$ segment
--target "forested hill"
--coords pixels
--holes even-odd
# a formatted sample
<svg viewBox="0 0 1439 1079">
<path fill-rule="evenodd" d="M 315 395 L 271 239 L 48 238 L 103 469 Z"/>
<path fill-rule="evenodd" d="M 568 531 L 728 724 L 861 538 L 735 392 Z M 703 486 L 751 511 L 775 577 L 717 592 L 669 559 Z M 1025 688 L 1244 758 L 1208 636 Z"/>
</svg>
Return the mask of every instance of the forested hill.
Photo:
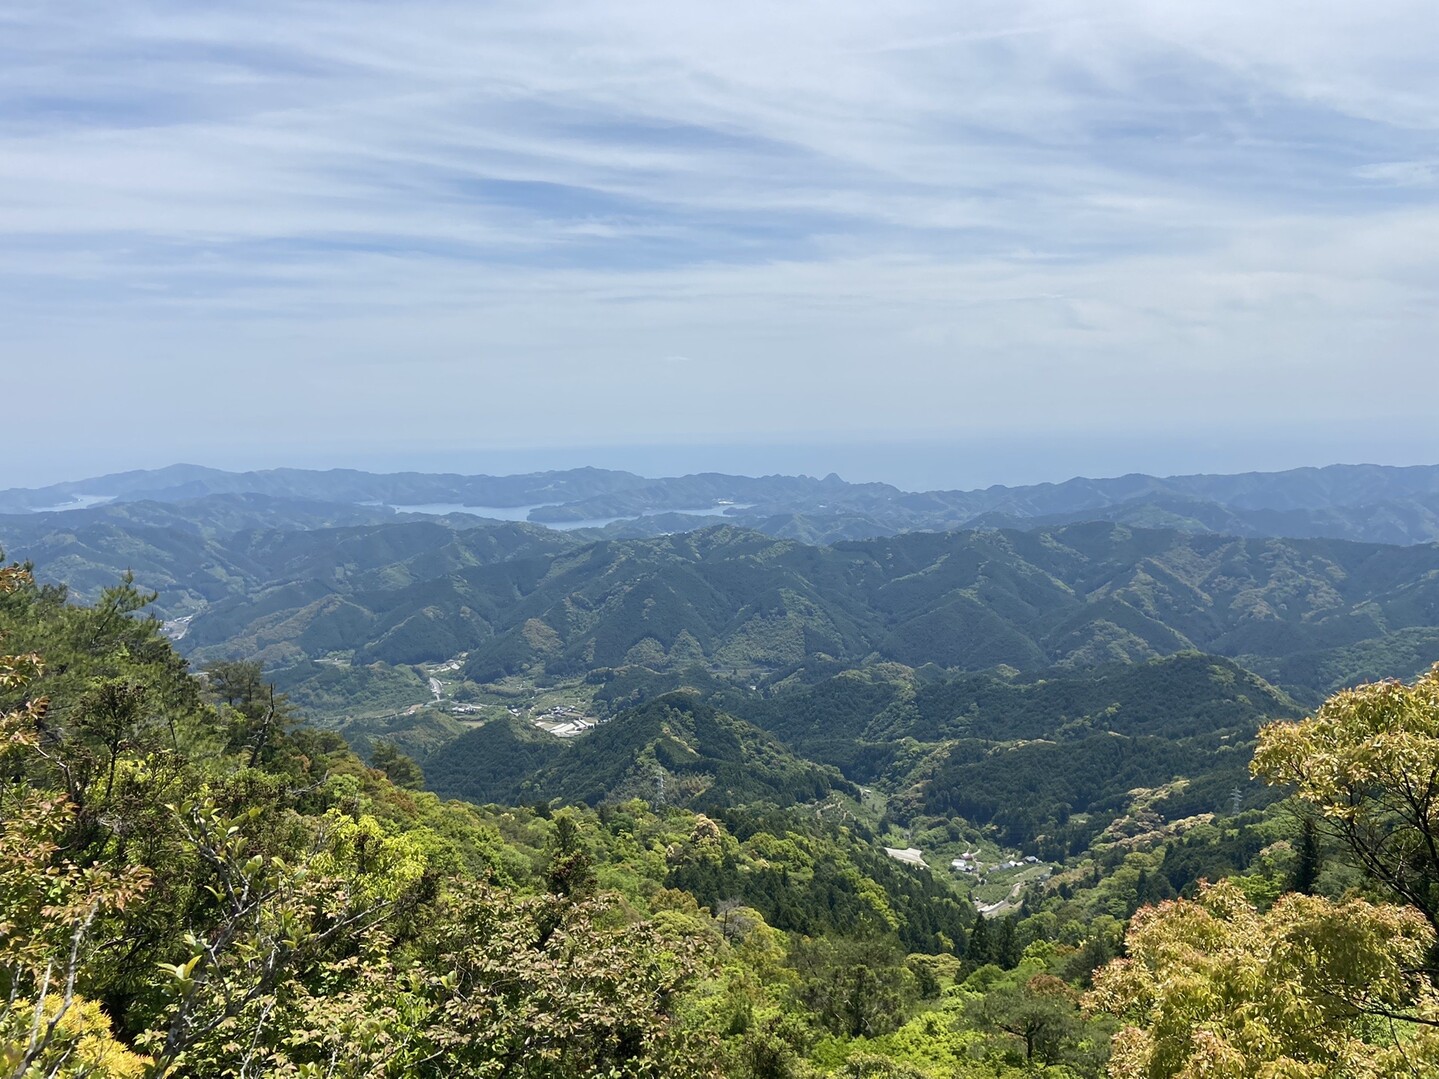
<svg viewBox="0 0 1439 1079">
<path fill-rule="evenodd" d="M 459 530 L 427 517 L 372 522 L 371 511 L 351 511 L 332 505 L 311 505 L 302 518 L 308 526 L 227 528 L 227 524 L 248 522 L 254 507 L 226 498 L 210 500 L 200 509 L 141 503 L 111 508 L 104 517 L 57 530 L 34 529 L 34 519 L 24 518 L 8 532 L 24 541 L 5 548 L 7 554 L 34 561 L 39 579 L 64 584 L 78 598 L 93 598 L 127 571 L 158 595 L 153 612 L 174 619 L 199 612 L 227 598 L 250 600 L 269 589 L 299 580 L 319 590 L 384 590 L 484 563 L 526 555 L 543 556 L 574 548 L 584 542 L 580 537 L 527 524 L 493 523 Z"/>
<path fill-rule="evenodd" d="M 0 884 L 7 932 L 0 934 L 0 1063 L 17 1077 L 462 1076 L 564 1077 L 1006 1079 L 1183 1074 L 1196 1050 L 1217 1045 L 1229 1075 L 1429 1075 L 1439 1060 L 1431 1024 L 1439 1004 L 1423 966 L 1436 922 L 1432 816 L 1409 795 L 1433 768 L 1437 671 L 1412 689 L 1389 683 L 1338 696 L 1302 725 L 1256 726 L 1296 712 L 1291 701 L 1230 661 L 1197 655 L 1026 680 L 1009 671 L 964 677 L 882 663 L 848 671 L 819 655 L 756 686 L 711 686 L 725 709 L 683 692 L 647 696 L 664 671 L 592 671 L 621 708 L 579 742 L 541 741 L 528 779 L 507 792 L 534 805 L 483 807 L 435 797 L 416 763 L 382 741 L 367 766 L 333 733 L 307 728 L 240 663 L 192 677 L 128 583 L 87 608 L 0 567 Z M 431 782 L 452 788 L 522 750 L 521 727 L 489 721 L 460 740 L 475 752 Z M 776 741 L 780 732 L 818 758 L 848 740 L 877 777 L 874 790 L 857 787 Z M 709 536 L 763 565 L 825 556 L 751 535 Z M 882 547 L 900 582 L 941 565 Z M 1387 552 L 1370 548 L 1368 561 L 1338 561 L 1354 578 L 1376 573 Z M 1338 1065 L 1298 1072 L 1287 1065 L 1305 1054 Z M 1301 807 L 1269 803 L 1297 783 Z M 1252 756 L 1260 797 L 1241 790 Z M 554 807 L 552 799 L 599 803 L 596 810 Z M 657 779 L 652 800 L 630 796 Z"/>
<path fill-rule="evenodd" d="M 580 544 L 522 525 L 458 531 L 417 524 L 244 538 L 246 566 L 283 567 L 275 578 L 218 597 L 192 619 L 180 646 L 199 659 L 257 657 L 278 666 L 340 652 L 353 664 L 430 662 L 467 652 L 466 677 L 480 683 L 523 671 L 560 676 L 635 662 L 659 670 L 703 663 L 727 670 L 776 669 L 819 655 L 847 662 L 877 659 L 958 669 L 1084 667 L 1195 650 L 1233 656 L 1308 700 L 1354 672 L 1416 666 L 1439 639 L 1439 546 L 1390 547 L 1322 540 L 1244 540 L 1092 523 L 1042 532 L 923 533 L 816 548 L 727 526 L 657 539 Z"/>
<path fill-rule="evenodd" d="M 1439 654 L 1439 546 L 1230 536 L 1093 521 L 1042 528 L 917 532 L 816 546 L 734 525 L 630 539 L 461 517 L 392 519 L 385 509 L 239 493 L 75 510 L 74 528 L 31 514 L 41 570 L 100 594 L 88 607 L 10 567 L 0 571 L 0 886 L 12 932 L 0 934 L 0 1062 L 40 1062 L 57 1077 L 237 1074 L 317 1075 L 717 1076 L 1083 1077 L 1138 1074 L 1131 1049 L 1170 1030 L 1139 1006 L 1196 977 L 1221 983 L 1250 1015 L 1296 996 L 1284 1019 L 1285 1052 L 1322 1016 L 1323 1051 L 1439 1061 L 1423 1024 L 1439 1005 L 1417 968 L 1432 945 L 1432 815 L 1403 820 L 1414 760 L 1432 763 L 1434 678 L 1408 691 L 1391 682 L 1331 699 L 1308 729 L 1287 726 L 1339 684 L 1422 670 Z M 1355 1005 L 1337 1018 L 1324 1010 L 1353 956 Z M 1183 1051 L 1228 1015 L 1176 1019 Z M 1232 1075 L 1259 1074 L 1241 1023 Z M 163 588 L 167 623 L 143 615 L 149 587 Z M 134 582 L 105 580 L 116 563 L 134 567 Z M 1209 971 L 1208 942 L 1222 939 L 1224 963 Z M 1142 904 L 1177 902 L 1123 924 Z M 1396 897 L 1421 911 L 1363 904 Z M 1191 930 L 1201 947 L 1169 947 Z"/>
<path fill-rule="evenodd" d="M 943 677 L 888 663 L 826 675 L 806 668 L 777 675 L 748 692 L 734 685 L 663 692 L 694 680 L 694 672 L 636 678 L 634 670 L 611 672 L 600 693 L 612 718 L 581 738 L 560 740 L 515 717 L 492 719 L 429 751 L 423 762 L 428 781 L 439 792 L 480 801 L 529 802 L 539 799 L 594 804 L 630 796 L 657 798 L 711 812 L 732 804 L 814 802 L 838 792 L 858 797 L 857 783 L 889 791 L 891 811 L 902 817 L 965 818 L 1026 851 L 1060 859 L 1084 849 L 1101 832 L 1136 807 L 1136 790 L 1147 790 L 1140 815 L 1155 824 L 1219 811 L 1238 790 L 1245 800 L 1269 800 L 1247 775 L 1247 751 L 1263 722 L 1302 714 L 1293 700 L 1229 660 L 1191 653 L 1150 662 L 1027 680 L 990 674 Z"/>
<path fill-rule="evenodd" d="M 1432 639 L 1439 622 L 1439 546 L 1389 547 L 1328 541 L 1244 540 L 1089 523 L 1045 532 L 972 532 L 917 534 L 816 548 L 727 528 L 645 541 L 597 544 L 556 558 L 494 623 L 494 636 L 472 648 L 466 671 L 478 682 L 537 663 L 562 672 L 630 662 L 687 664 L 703 657 L 723 666 L 779 667 L 818 654 L 851 661 L 867 657 L 974 670 L 1006 665 L 1023 670 L 1129 661 L 1196 649 L 1269 663 L 1283 657 L 1379 647 L 1398 630 Z"/>
<path fill-rule="evenodd" d="M 480 683 L 523 671 L 561 676 L 636 662 L 661 671 L 701 663 L 727 670 L 776 669 L 819 655 L 851 663 L 876 659 L 978 671 L 1002 665 L 1025 671 L 1139 660 L 1193 650 L 1231 656 L 1307 701 L 1372 671 L 1406 676 L 1422 669 L 1439 648 L 1439 546 L 1400 547 L 1327 540 L 1247 539 L 1090 523 L 1050 529 L 920 533 L 816 547 L 727 526 L 650 539 L 600 541 L 514 522 L 457 529 L 431 520 L 308 530 L 248 530 L 223 536 L 165 527 L 126 530 L 101 522 L 32 547 L 39 574 L 74 582 L 80 595 L 115 579 L 86 558 L 93 551 L 133 569 L 138 585 L 161 592 L 160 614 L 192 616 L 176 630 L 181 649 L 197 659 L 258 658 L 272 668 L 330 656 L 351 664 L 437 662 L 467 652 L 466 677 Z"/>
<path fill-rule="evenodd" d="M 761 1078 L 753 1058 L 796 1064 L 815 1040 L 891 1033 L 955 977 L 962 948 L 974 909 L 931 873 L 886 859 L 863 824 L 844 827 L 811 814 L 727 810 L 723 820 L 631 800 L 594 813 L 470 806 L 418 790 L 414 764 L 393 754 L 369 769 L 336 736 L 284 720 L 266 700 L 217 699 L 187 671 L 153 621 L 133 616 L 142 597 L 126 585 L 110 589 L 95 608 L 70 606 L 11 567 L 0 567 L 0 658 L 0 883 L 5 931 L 0 937 L 0 1066 L 6 1075 L 75 1079 L 257 1075 L 559 1078 L 586 1075 Z M 1088 1030 L 1075 1007 L 1068 1008 L 1075 1042 Z"/>
<path fill-rule="evenodd" d="M 782 805 L 821 801 L 834 790 L 857 796 L 859 791 L 835 770 L 795 756 L 778 740 L 750 724 L 715 709 L 691 693 L 673 693 L 621 713 L 586 737 L 564 743 L 517 720 L 488 722 L 445 745 L 427 761 L 427 778 L 437 792 L 480 802 L 527 803 L 539 800 L 590 804 L 640 797 L 717 812 L 729 806 L 759 802 Z"/>
</svg>

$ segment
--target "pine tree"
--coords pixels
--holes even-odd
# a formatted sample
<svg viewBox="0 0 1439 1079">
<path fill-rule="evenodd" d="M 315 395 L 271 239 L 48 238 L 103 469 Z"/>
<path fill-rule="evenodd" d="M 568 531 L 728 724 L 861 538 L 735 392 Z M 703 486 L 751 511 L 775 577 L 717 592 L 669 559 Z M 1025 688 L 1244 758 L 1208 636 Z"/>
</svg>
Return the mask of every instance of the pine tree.
<svg viewBox="0 0 1439 1079">
<path fill-rule="evenodd" d="M 994 961 L 994 947 L 987 918 L 980 913 L 977 917 L 969 938 L 965 956 L 966 964 L 971 970 Z"/>
<path fill-rule="evenodd" d="M 1019 963 L 1022 956 L 1022 952 L 1017 933 L 1015 917 L 1007 917 L 1001 921 L 997 944 L 994 946 L 995 961 L 1006 970 L 1014 969 Z"/>
<path fill-rule="evenodd" d="M 1321 866 L 1321 856 L 1316 825 L 1312 817 L 1305 817 L 1302 823 L 1297 862 L 1291 883 L 1291 890 L 1308 895 L 1314 894 L 1314 888 Z"/>
</svg>

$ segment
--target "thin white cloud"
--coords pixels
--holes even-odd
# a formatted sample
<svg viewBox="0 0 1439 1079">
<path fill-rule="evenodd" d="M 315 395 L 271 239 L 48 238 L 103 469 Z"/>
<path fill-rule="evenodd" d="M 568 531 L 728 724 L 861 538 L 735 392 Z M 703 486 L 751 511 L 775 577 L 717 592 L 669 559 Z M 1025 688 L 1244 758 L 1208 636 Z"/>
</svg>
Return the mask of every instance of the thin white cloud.
<svg viewBox="0 0 1439 1079">
<path fill-rule="evenodd" d="M 1402 187 L 1427 187 L 1439 184 L 1439 161 L 1396 161 L 1371 164 L 1355 169 L 1355 175 L 1365 179 Z"/>
<path fill-rule="evenodd" d="M 1431 354 L 1439 305 L 1439 212 L 1432 155 L 1439 103 L 1429 3 L 1111 3 L 1080 17 L 1071 3 L 591 3 L 254 4 L 216 9 L 176 3 L 10 6 L 0 17 L 0 306 L 7 344 L 41 392 L 67 392 L 77 415 L 103 419 L 118 395 L 204 437 L 206 372 L 249 373 L 226 400 L 341 440 L 357 421 L 402 441 L 410 427 L 383 420 L 401 404 L 416 424 L 440 420 L 457 440 L 529 438 L 534 419 L 495 400 L 539 400 L 575 442 L 612 433 L 607 414 L 663 434 L 708 430 L 748 439 L 807 430 L 944 430 L 961 412 L 968 427 L 1119 426 L 1162 405 L 1184 423 L 1359 412 L 1376 423 L 1390 406 L 1363 390 L 1381 376 L 1418 392 L 1439 389 Z"/>
</svg>

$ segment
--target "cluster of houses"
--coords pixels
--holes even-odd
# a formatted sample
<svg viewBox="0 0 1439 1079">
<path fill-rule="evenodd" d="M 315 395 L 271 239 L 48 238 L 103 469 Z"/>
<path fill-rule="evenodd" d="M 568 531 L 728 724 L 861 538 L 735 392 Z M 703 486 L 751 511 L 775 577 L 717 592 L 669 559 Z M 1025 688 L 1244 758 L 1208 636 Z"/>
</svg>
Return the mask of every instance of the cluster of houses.
<svg viewBox="0 0 1439 1079">
<path fill-rule="evenodd" d="M 568 705 L 556 705 L 531 720 L 535 725 L 558 737 L 572 737 L 592 729 L 604 720 L 586 715 L 579 709 Z M 456 715 L 479 715 L 484 713 L 489 706 L 471 702 L 450 702 L 447 710 Z M 506 709 L 510 715 L 518 718 L 526 711 L 520 707 L 510 706 Z M 418 711 L 423 705 L 418 705 L 411 707 L 410 712 Z"/>
<path fill-rule="evenodd" d="M 564 738 L 571 737 L 592 729 L 602 720 L 584 715 L 579 709 L 568 705 L 558 705 L 534 720 L 535 724 L 555 736 Z"/>
<path fill-rule="evenodd" d="M 977 861 L 980 851 L 966 851 L 951 861 L 951 868 L 957 872 L 970 873 L 982 872 L 982 868 Z M 1037 864 L 1038 860 L 1036 856 L 1031 855 L 1019 860 L 1010 859 L 987 868 L 995 870 L 1005 870 L 1019 868 L 1026 864 Z"/>
<path fill-rule="evenodd" d="M 556 726 L 549 728 L 549 733 L 558 737 L 572 737 L 591 729 L 595 726 L 595 721 L 578 718 L 561 723 Z"/>
</svg>

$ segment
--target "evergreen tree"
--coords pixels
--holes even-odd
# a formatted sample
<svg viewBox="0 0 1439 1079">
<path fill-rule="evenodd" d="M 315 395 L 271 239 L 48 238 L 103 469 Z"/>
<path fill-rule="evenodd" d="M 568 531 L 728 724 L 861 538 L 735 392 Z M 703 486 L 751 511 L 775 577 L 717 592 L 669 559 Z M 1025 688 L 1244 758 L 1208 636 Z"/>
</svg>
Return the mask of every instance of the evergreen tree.
<svg viewBox="0 0 1439 1079">
<path fill-rule="evenodd" d="M 987 918 L 982 914 L 978 914 L 968 940 L 964 958 L 966 967 L 972 970 L 995 961 L 995 944 L 992 939 L 990 926 Z"/>
<path fill-rule="evenodd" d="M 1321 854 L 1319 844 L 1317 827 L 1312 817 L 1305 816 L 1302 823 L 1297 855 L 1297 861 L 1290 885 L 1291 890 L 1308 895 L 1314 893 L 1314 888 L 1321 866 Z"/>
<path fill-rule="evenodd" d="M 383 772 L 391 782 L 402 789 L 415 790 L 425 789 L 423 770 L 412 758 L 400 751 L 393 741 L 380 740 L 374 743 L 371 752 L 371 765 Z"/>
<path fill-rule="evenodd" d="M 1011 970 L 1018 965 L 1022 954 L 1022 948 L 1017 934 L 1016 919 L 1012 917 L 1006 917 L 1000 922 L 998 938 L 994 946 L 994 961 L 1004 969 Z"/>
</svg>

